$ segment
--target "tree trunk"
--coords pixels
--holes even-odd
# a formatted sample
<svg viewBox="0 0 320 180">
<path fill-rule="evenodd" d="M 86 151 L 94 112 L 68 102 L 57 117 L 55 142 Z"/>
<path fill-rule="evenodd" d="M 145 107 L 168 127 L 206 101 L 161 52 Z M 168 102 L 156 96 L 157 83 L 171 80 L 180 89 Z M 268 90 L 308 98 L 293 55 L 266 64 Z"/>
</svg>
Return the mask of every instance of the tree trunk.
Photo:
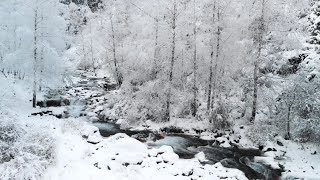
<svg viewBox="0 0 320 180">
<path fill-rule="evenodd" d="M 253 123 L 255 120 L 257 108 L 257 104 L 258 92 L 258 66 L 257 62 L 255 62 L 254 67 L 254 73 L 253 80 L 254 80 L 253 84 L 254 82 L 253 99 L 252 112 L 251 116 L 250 121 L 251 122 Z"/>
<path fill-rule="evenodd" d="M 172 41 L 171 60 L 169 74 L 169 85 L 167 94 L 166 107 L 165 119 L 166 121 L 170 121 L 170 110 L 171 96 L 171 92 L 173 76 L 173 70 L 175 58 L 176 34 L 176 25 L 177 9 L 177 5 L 176 0 L 174 0 L 173 9 L 172 26 Z"/>
<path fill-rule="evenodd" d="M 192 112 L 192 116 L 195 117 L 197 113 L 197 81 L 196 83 L 197 77 L 197 36 L 196 19 L 196 12 L 195 8 L 196 4 L 196 0 L 194 0 L 194 46 L 193 63 L 193 76 L 194 74 L 193 81 L 193 99 Z"/>
<path fill-rule="evenodd" d="M 259 80 L 258 73 L 258 68 L 259 70 L 258 62 L 261 58 L 261 54 L 263 41 L 263 35 L 265 30 L 264 17 L 265 4 L 265 0 L 262 0 L 262 9 L 260 21 L 261 21 L 259 25 L 260 26 L 259 30 L 260 30 L 258 38 L 258 51 L 257 58 L 254 63 L 254 72 L 253 76 L 254 84 L 253 89 L 254 87 L 253 94 L 253 99 L 252 110 L 252 114 L 250 120 L 251 124 L 252 123 L 255 121 L 257 108 L 258 94 L 258 78 Z"/>
<path fill-rule="evenodd" d="M 112 15 L 110 15 L 110 19 L 112 34 L 112 44 L 113 58 L 115 70 L 115 76 L 118 86 L 121 86 L 120 74 L 118 69 L 118 65 L 116 55 L 116 45 L 114 26 L 112 18 Z"/>
<path fill-rule="evenodd" d="M 184 50 L 182 47 L 181 54 L 181 68 L 182 74 L 181 76 L 182 88 L 184 92 L 186 88 L 186 84 L 187 74 L 185 70 L 185 65 L 184 58 L 185 54 L 184 56 Z"/>
<path fill-rule="evenodd" d="M 36 77 L 37 71 L 37 33 L 38 29 L 37 25 L 38 21 L 37 22 L 38 16 L 38 11 L 36 8 L 35 12 L 34 23 L 34 55 L 33 53 L 34 57 L 33 74 L 34 77 L 33 82 L 33 98 L 32 103 L 34 108 L 36 107 L 37 95 L 37 75 Z"/>
<path fill-rule="evenodd" d="M 87 56 L 85 46 L 84 38 L 82 33 L 81 31 L 82 40 L 82 44 L 83 58 L 84 66 L 84 70 L 87 71 Z"/>
<path fill-rule="evenodd" d="M 212 16 L 212 34 L 211 32 L 212 36 L 211 38 L 212 40 L 212 51 L 210 57 L 210 64 L 209 75 L 209 79 L 208 83 L 209 83 L 208 89 L 207 106 L 207 113 L 209 114 L 211 107 L 212 90 L 213 82 L 213 66 L 214 44 L 213 46 L 214 32 L 215 16 L 215 3 L 214 6 Z"/>
<path fill-rule="evenodd" d="M 91 59 L 93 71 L 93 72 L 96 76 L 95 60 L 94 59 L 93 44 L 92 35 L 92 30 L 91 21 L 90 23 L 90 34 L 91 32 L 90 37 L 90 45 L 91 55 Z"/>
<path fill-rule="evenodd" d="M 215 102 L 216 95 L 217 83 L 218 77 L 217 79 L 218 73 L 218 66 L 220 54 L 220 46 L 221 34 L 220 21 L 220 8 L 218 3 L 217 16 L 217 21 L 218 25 L 217 26 L 217 36 L 216 53 L 216 59 L 214 67 L 214 79 L 213 84 L 212 97 L 211 108 L 213 109 Z"/>
<path fill-rule="evenodd" d="M 212 81 L 213 77 L 213 66 L 212 68 L 213 64 L 213 51 L 211 54 L 210 64 L 209 75 L 209 79 L 208 83 L 209 82 L 207 98 L 207 111 L 209 114 L 211 107 L 211 102 L 212 92 L 212 88 L 213 84 L 212 86 L 213 80 Z"/>
<path fill-rule="evenodd" d="M 291 139 L 290 126 L 290 120 L 291 110 L 291 106 L 288 106 L 287 122 L 287 139 L 290 140 Z"/>
<path fill-rule="evenodd" d="M 44 48 L 42 45 L 41 49 L 40 54 L 41 52 L 40 57 L 40 63 L 39 61 L 40 70 L 39 85 L 39 90 L 41 93 L 42 89 L 43 83 L 43 78 L 42 80 L 43 76 L 43 70 L 44 56 Z"/>
<path fill-rule="evenodd" d="M 158 59 L 158 53 L 159 55 L 158 50 L 159 49 L 158 46 L 159 28 L 159 20 L 157 19 L 155 19 L 155 24 L 156 22 L 155 29 L 155 38 L 154 53 L 153 66 L 151 78 L 154 79 L 157 77 L 158 71 L 158 61 L 157 63 Z"/>
</svg>

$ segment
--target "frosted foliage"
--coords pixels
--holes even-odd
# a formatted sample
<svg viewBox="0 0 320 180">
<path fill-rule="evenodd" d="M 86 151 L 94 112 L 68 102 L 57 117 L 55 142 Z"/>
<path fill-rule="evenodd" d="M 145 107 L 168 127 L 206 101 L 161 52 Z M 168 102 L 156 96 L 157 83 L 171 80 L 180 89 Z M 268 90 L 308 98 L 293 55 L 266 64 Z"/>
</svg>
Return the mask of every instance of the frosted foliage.
<svg viewBox="0 0 320 180">
<path fill-rule="evenodd" d="M 309 30 L 311 37 L 308 41 L 310 44 L 319 45 L 320 43 L 320 25 L 319 27 L 320 19 L 320 2 L 318 1 L 316 2 L 315 2 L 311 9 L 311 13 L 308 18 L 310 24 L 309 29 Z"/>
<path fill-rule="evenodd" d="M 0 18 L 4 28 L 0 28 L 0 56 L 1 70 L 5 70 L 9 74 L 12 72 L 18 72 L 23 75 L 29 80 L 31 80 L 33 76 L 34 58 L 35 49 L 37 49 L 37 60 L 36 64 L 38 79 L 45 79 L 46 86 L 54 86 L 60 83 L 62 78 L 60 77 L 64 72 L 64 62 L 62 57 L 65 50 L 66 39 L 65 38 L 65 27 L 66 25 L 64 17 L 60 16 L 66 11 L 58 1 L 52 0 L 44 2 L 39 0 L 29 0 L 25 1 L 19 0 L 5 2 L 0 6 L 2 14 Z M 35 47 L 34 39 L 35 35 L 37 39 Z M 35 31 L 35 21 L 37 25 L 37 31 Z M 35 19 L 35 15 L 37 12 L 37 18 Z"/>
<path fill-rule="evenodd" d="M 47 168 L 53 161 L 53 157 L 54 139 L 44 130 L 40 132 L 37 128 L 27 127 L 21 127 L 15 119 L 9 119 L 0 121 L 0 147 L 1 151 L 0 156 L 0 179 L 15 179 L 19 180 L 28 179 L 35 179 L 33 180 L 41 179 L 42 174 L 44 173 Z"/>
</svg>

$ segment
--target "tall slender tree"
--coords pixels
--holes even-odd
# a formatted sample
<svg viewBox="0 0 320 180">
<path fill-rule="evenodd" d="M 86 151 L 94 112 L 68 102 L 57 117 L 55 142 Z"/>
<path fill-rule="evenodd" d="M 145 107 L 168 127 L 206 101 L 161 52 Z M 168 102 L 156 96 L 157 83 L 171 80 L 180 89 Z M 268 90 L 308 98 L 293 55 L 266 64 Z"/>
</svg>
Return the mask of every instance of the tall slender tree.
<svg viewBox="0 0 320 180">
<path fill-rule="evenodd" d="M 212 13 L 211 28 L 212 26 L 211 35 L 211 51 L 210 58 L 209 75 L 208 86 L 207 103 L 207 112 L 209 113 L 211 110 L 211 103 L 212 95 L 213 77 L 213 69 L 214 53 L 214 49 L 213 40 L 215 36 L 214 33 L 216 31 L 214 31 L 216 7 L 215 4 L 216 1 L 214 1 L 213 10 L 212 8 Z"/>
<path fill-rule="evenodd" d="M 253 23 L 257 23 L 253 26 L 256 26 L 256 30 L 254 36 L 254 42 L 257 46 L 257 55 L 254 61 L 253 83 L 253 98 L 252 111 L 250 121 L 251 122 L 253 123 L 255 121 L 257 108 L 258 94 L 258 83 L 259 77 L 258 73 L 259 67 L 259 62 L 261 59 L 261 53 L 263 46 L 264 41 L 263 43 L 264 36 L 266 29 L 265 16 L 265 12 L 266 4 L 265 0 L 261 0 L 261 12 L 260 17 Z"/>
<path fill-rule="evenodd" d="M 34 59 L 33 68 L 33 96 L 32 105 L 35 109 L 37 102 L 37 75 L 38 57 L 38 25 L 39 21 L 38 12 L 38 7 L 35 7 L 34 12 L 34 46 L 33 55 Z"/>
<path fill-rule="evenodd" d="M 169 74 L 169 85 L 167 93 L 166 105 L 165 120 L 170 121 L 170 109 L 171 99 L 171 95 L 173 80 L 173 70 L 175 61 L 176 41 L 176 31 L 177 25 L 176 23 L 178 15 L 178 7 L 177 0 L 174 0 L 173 2 L 171 22 L 171 30 L 172 34 L 171 47 L 171 52 Z"/>
<path fill-rule="evenodd" d="M 221 10 L 219 0 L 217 0 L 216 19 L 217 26 L 216 27 L 216 37 L 215 60 L 213 71 L 213 79 L 212 94 L 211 108 L 213 108 L 216 100 L 217 90 L 218 72 L 218 67 L 220 55 L 220 51 L 221 35 L 221 28 L 222 30 L 220 23 L 221 14 Z"/>
<path fill-rule="evenodd" d="M 113 14 L 110 14 L 110 24 L 111 30 L 112 46 L 113 62 L 114 63 L 115 73 L 116 79 L 118 86 L 121 86 L 122 83 L 119 70 L 117 56 L 117 48 L 116 41 L 115 30 L 114 25 Z"/>
<path fill-rule="evenodd" d="M 197 93 L 198 90 L 197 85 L 197 25 L 196 8 L 196 0 L 194 0 L 193 7 L 193 17 L 194 15 L 193 25 L 194 43 L 193 63 L 193 95 L 192 112 L 192 116 L 195 117 L 197 113 Z"/>
</svg>

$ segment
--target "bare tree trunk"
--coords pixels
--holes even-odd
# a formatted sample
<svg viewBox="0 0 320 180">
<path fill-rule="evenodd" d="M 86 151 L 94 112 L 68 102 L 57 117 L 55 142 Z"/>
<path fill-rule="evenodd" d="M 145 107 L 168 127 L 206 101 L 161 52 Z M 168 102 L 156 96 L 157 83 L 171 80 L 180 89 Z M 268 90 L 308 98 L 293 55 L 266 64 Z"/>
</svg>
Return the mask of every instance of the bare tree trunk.
<svg viewBox="0 0 320 180">
<path fill-rule="evenodd" d="M 92 30 L 91 21 L 90 23 L 90 34 L 91 32 L 90 37 L 90 44 L 91 58 L 92 65 L 93 71 L 93 72 L 96 76 L 95 60 L 94 59 L 93 44 L 92 35 Z"/>
<path fill-rule="evenodd" d="M 210 64 L 209 75 L 209 79 L 208 83 L 209 82 L 207 98 L 207 112 L 209 113 L 211 109 L 211 102 L 212 94 L 213 78 L 213 54 L 211 54 Z"/>
<path fill-rule="evenodd" d="M 43 69 L 44 55 L 44 48 L 42 45 L 40 53 L 40 63 L 39 61 L 40 70 L 39 85 L 39 89 L 40 93 L 42 91 L 43 81 L 42 76 L 43 78 Z"/>
<path fill-rule="evenodd" d="M 174 0 L 173 8 L 172 23 L 172 41 L 171 60 L 169 74 L 169 85 L 167 95 L 166 108 L 165 119 L 166 121 L 170 121 L 170 110 L 171 96 L 171 92 L 173 76 L 173 70 L 175 58 L 176 34 L 176 27 L 177 9 L 177 5 L 176 0 Z"/>
<path fill-rule="evenodd" d="M 293 107 L 295 103 L 296 96 L 295 92 L 296 93 L 297 86 L 295 84 L 293 92 L 291 93 L 293 93 L 293 97 L 289 97 L 291 98 L 287 100 L 286 103 L 288 109 L 287 116 L 287 134 L 285 138 L 288 140 L 292 139 L 291 138 L 290 122 L 291 112 Z"/>
<path fill-rule="evenodd" d="M 254 71 L 253 78 L 254 84 L 253 89 L 254 87 L 253 94 L 253 99 L 252 110 L 252 114 L 250 120 L 251 124 L 252 123 L 255 121 L 257 108 L 258 94 L 258 79 L 259 79 L 258 75 L 258 71 L 259 67 L 258 62 L 261 58 L 261 54 L 263 42 L 263 35 L 265 30 L 264 17 L 265 4 L 265 0 L 262 0 L 262 9 L 259 27 L 258 44 L 258 51 L 257 58 L 254 63 Z"/>
<path fill-rule="evenodd" d="M 43 68 L 44 64 L 44 47 L 42 44 L 40 52 L 40 62 L 38 62 L 38 65 L 40 70 L 37 71 L 41 72 L 39 74 L 39 89 L 40 93 L 42 91 L 43 81 L 43 72 L 44 66 Z M 43 19 L 43 15 L 41 12 L 41 22 Z M 43 34 L 41 31 L 41 36 L 43 36 Z"/>
<path fill-rule="evenodd" d="M 217 16 L 217 36 L 216 53 L 216 59 L 214 67 L 214 73 L 213 88 L 212 97 L 211 108 L 213 108 L 215 103 L 216 93 L 217 86 L 218 66 L 220 54 L 220 48 L 221 34 L 220 21 L 220 8 L 218 3 Z"/>
<path fill-rule="evenodd" d="M 116 78 L 115 76 L 118 86 L 122 85 L 121 84 L 120 75 L 118 68 L 118 66 L 116 54 L 116 44 L 115 35 L 114 26 L 112 18 L 112 15 L 110 15 L 110 20 L 112 33 L 111 37 L 112 35 L 112 44 L 113 58 L 115 70 L 115 72 Z"/>
<path fill-rule="evenodd" d="M 254 84 L 253 89 L 254 87 L 253 94 L 253 99 L 252 112 L 251 116 L 250 121 L 251 122 L 253 123 L 255 120 L 257 108 L 257 104 L 258 92 L 258 81 L 257 83 L 258 79 L 258 64 L 256 61 L 254 64 L 254 76 L 253 78 L 254 82 L 253 82 Z"/>
<path fill-rule="evenodd" d="M 196 83 L 197 77 L 197 35 L 196 18 L 196 12 L 195 8 L 196 4 L 196 0 L 194 0 L 194 23 L 193 21 L 194 25 L 194 46 L 193 63 L 193 76 L 194 74 L 193 81 L 193 99 L 192 112 L 192 116 L 195 117 L 197 113 L 197 81 Z"/>
<path fill-rule="evenodd" d="M 186 84 L 187 74 L 185 70 L 185 61 L 184 63 L 185 58 L 184 60 L 185 54 L 184 50 L 182 47 L 181 54 L 181 69 L 182 73 L 181 76 L 182 88 L 184 92 L 186 88 Z"/>
<path fill-rule="evenodd" d="M 153 65 L 152 70 L 152 77 L 150 78 L 155 79 L 157 77 L 158 71 L 158 61 L 157 63 L 158 59 L 158 53 L 159 55 L 158 50 L 159 49 L 158 46 L 159 30 L 159 21 L 156 17 L 155 21 L 156 25 L 155 23 L 155 38 L 154 53 Z"/>
<path fill-rule="evenodd" d="M 36 77 L 37 71 L 37 33 L 38 29 L 37 25 L 38 21 L 37 22 L 38 16 L 38 11 L 39 10 L 35 9 L 34 26 L 34 57 L 33 74 L 34 77 L 33 82 L 33 101 L 32 101 L 34 109 L 36 107 L 37 99 L 36 101 L 37 97 L 36 99 L 37 93 L 37 75 Z"/>
<path fill-rule="evenodd" d="M 82 46 L 83 56 L 84 60 L 83 58 L 84 66 L 84 70 L 87 71 L 87 56 L 85 46 L 84 38 L 82 33 L 81 31 L 82 41 Z"/>
<path fill-rule="evenodd" d="M 290 128 L 290 121 L 291 109 L 291 105 L 288 106 L 287 121 L 287 138 L 288 140 L 291 139 Z"/>
<path fill-rule="evenodd" d="M 211 108 L 212 89 L 213 83 L 213 60 L 214 48 L 213 44 L 212 44 L 212 49 L 210 58 L 210 62 L 209 77 L 208 95 L 207 102 L 207 113 L 209 113 Z M 211 33 L 212 35 L 211 40 L 212 38 L 212 43 L 213 43 L 214 35 L 214 31 L 215 17 L 215 3 L 214 6 L 212 16 L 212 33 Z"/>
</svg>

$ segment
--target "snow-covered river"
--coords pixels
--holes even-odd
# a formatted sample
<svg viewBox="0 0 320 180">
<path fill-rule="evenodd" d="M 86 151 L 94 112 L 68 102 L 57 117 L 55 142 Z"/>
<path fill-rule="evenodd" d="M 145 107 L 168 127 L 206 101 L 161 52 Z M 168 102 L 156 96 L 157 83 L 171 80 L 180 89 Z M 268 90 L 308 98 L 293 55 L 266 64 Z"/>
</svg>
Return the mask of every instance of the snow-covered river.
<svg viewBox="0 0 320 180">
<path fill-rule="evenodd" d="M 124 133 L 128 135 L 146 143 L 149 147 L 153 147 L 157 148 L 164 145 L 171 146 L 176 154 L 178 154 L 180 158 L 185 159 L 190 159 L 195 157 L 198 153 L 203 152 L 205 156 L 206 161 L 203 161 L 203 164 L 214 164 L 219 162 L 226 167 L 231 168 L 235 168 L 240 170 L 244 172 L 246 176 L 250 179 L 279 179 L 281 172 L 273 169 L 268 166 L 258 163 L 254 162 L 253 159 L 256 156 L 262 156 L 262 151 L 255 149 L 225 148 L 217 146 L 212 146 L 212 141 L 200 139 L 199 137 L 183 134 L 168 134 L 164 137 L 153 132 L 147 130 L 143 131 L 135 131 L 125 130 L 121 129 L 119 125 L 113 123 L 107 122 L 95 122 L 94 125 L 99 128 L 101 136 L 108 137 L 118 133 Z"/>
<path fill-rule="evenodd" d="M 200 154 L 202 154 L 202 164 L 215 164 L 219 162 L 224 166 L 228 168 L 234 168 L 244 172 L 248 179 L 279 179 L 281 173 L 280 170 L 274 170 L 269 166 L 255 162 L 253 160 L 255 156 L 263 156 L 263 153 L 257 149 L 246 149 L 238 148 L 235 146 L 231 148 L 226 148 L 213 144 L 214 140 L 205 140 L 198 137 L 185 134 L 159 134 L 148 130 L 136 131 L 121 129 L 119 125 L 112 122 L 103 122 L 98 120 L 101 119 L 97 117 L 97 119 L 93 120 L 93 125 L 99 129 L 101 136 L 105 137 L 109 137 L 119 133 L 125 134 L 146 144 L 150 148 L 159 148 L 164 145 L 171 146 L 176 154 L 182 159 L 191 159 Z M 86 110 L 88 112 L 95 112 L 98 106 L 94 105 L 98 103 L 93 99 L 106 93 L 106 90 L 98 86 L 100 79 L 81 80 L 77 86 L 73 87 L 69 93 L 78 100 L 80 95 L 82 100 L 88 102 L 82 104 L 88 104 L 93 107 Z M 78 114 L 80 112 L 74 110 L 74 107 L 79 107 L 72 103 L 68 110 L 70 116 L 74 111 Z M 104 79 L 100 80 L 104 82 Z"/>
</svg>

